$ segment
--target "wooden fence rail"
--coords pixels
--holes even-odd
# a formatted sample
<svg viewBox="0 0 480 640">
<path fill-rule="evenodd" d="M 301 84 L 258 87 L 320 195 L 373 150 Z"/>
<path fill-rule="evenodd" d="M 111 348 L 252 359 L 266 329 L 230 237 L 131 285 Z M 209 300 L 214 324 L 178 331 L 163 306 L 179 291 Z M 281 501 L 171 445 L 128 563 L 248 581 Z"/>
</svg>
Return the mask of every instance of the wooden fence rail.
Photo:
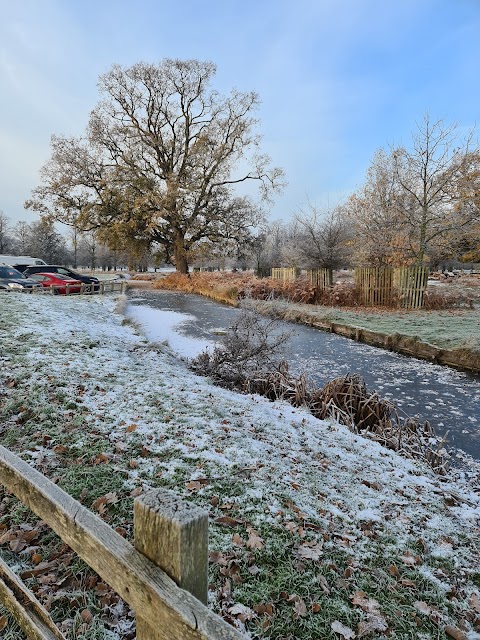
<svg viewBox="0 0 480 640">
<path fill-rule="evenodd" d="M 137 612 L 137 640 L 239 640 L 245 637 L 205 606 L 207 590 L 207 513 L 198 507 L 182 501 L 171 491 L 155 489 L 134 500 L 134 547 L 102 520 L 9 450 L 0 445 L 0 482 L 58 534 L 63 541 L 73 550 Z M 37 640 L 53 640 L 63 637 L 45 610 L 14 573 L 1 560 L 0 565 L 0 602 L 8 608 L 28 637 Z"/>
<path fill-rule="evenodd" d="M 65 295 L 97 294 L 116 293 L 123 293 L 125 292 L 127 285 L 124 281 L 119 282 L 111 281 L 101 282 L 97 284 L 91 284 L 83 283 L 78 291 L 78 285 L 69 285 L 69 284 L 60 286 L 52 285 L 45 287 L 33 289 L 33 293 L 49 293 L 52 295 L 56 295 L 60 293 L 65 289 Z"/>
</svg>

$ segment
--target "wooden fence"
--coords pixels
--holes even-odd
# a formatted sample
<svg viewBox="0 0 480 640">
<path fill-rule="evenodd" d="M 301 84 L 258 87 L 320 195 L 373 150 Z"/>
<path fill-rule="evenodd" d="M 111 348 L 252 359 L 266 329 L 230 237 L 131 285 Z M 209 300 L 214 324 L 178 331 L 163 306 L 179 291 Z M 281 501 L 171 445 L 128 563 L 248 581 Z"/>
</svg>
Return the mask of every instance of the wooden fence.
<svg viewBox="0 0 480 640">
<path fill-rule="evenodd" d="M 418 266 L 414 267 L 402 267 L 394 269 L 393 280 L 393 284 L 399 297 L 400 305 L 404 308 L 414 309 L 423 308 L 424 304 L 424 294 L 427 288 L 429 271 L 427 267 L 423 266 Z"/>
<path fill-rule="evenodd" d="M 239 640 L 245 637 L 206 607 L 208 551 L 207 542 L 208 514 L 204 510 L 181 500 L 171 491 L 155 489 L 134 500 L 134 547 L 102 520 L 9 450 L 0 445 L 0 482 L 58 534 L 65 543 L 73 550 L 137 612 L 137 640 Z M 12 614 L 29 639 L 42 640 L 65 639 L 47 612 L 17 576 L 0 559 L 0 601 Z"/>
<path fill-rule="evenodd" d="M 295 280 L 299 276 L 300 272 L 299 268 L 293 267 L 287 268 L 272 268 L 271 273 L 271 278 L 284 281 L 290 281 Z"/>
<path fill-rule="evenodd" d="M 97 284 L 92 284 L 82 283 L 80 288 L 76 285 L 68 285 L 59 286 L 51 285 L 47 287 L 36 288 L 32 290 L 34 294 L 44 293 L 48 293 L 52 295 L 56 295 L 63 292 L 64 288 L 66 295 L 98 294 L 115 293 L 124 293 L 126 289 L 127 285 L 125 281 L 115 282 L 117 281 L 107 281 L 105 282 L 100 282 Z"/>
<path fill-rule="evenodd" d="M 393 282 L 393 270 L 389 267 L 380 267 L 376 268 L 355 268 L 355 281 L 358 292 L 359 299 L 359 303 L 368 306 L 390 306 L 393 301 L 392 280 Z"/>
<path fill-rule="evenodd" d="M 333 286 L 333 269 L 319 268 L 317 269 L 310 269 L 306 271 L 307 276 L 311 284 L 321 290 L 327 289 Z"/>
<path fill-rule="evenodd" d="M 411 309 L 422 308 L 424 304 L 424 294 L 427 288 L 428 276 L 428 268 L 423 266 L 394 268 L 389 267 L 371 268 L 355 268 L 355 280 L 360 303 L 369 306 L 390 306 L 398 302 L 401 307 Z"/>
</svg>

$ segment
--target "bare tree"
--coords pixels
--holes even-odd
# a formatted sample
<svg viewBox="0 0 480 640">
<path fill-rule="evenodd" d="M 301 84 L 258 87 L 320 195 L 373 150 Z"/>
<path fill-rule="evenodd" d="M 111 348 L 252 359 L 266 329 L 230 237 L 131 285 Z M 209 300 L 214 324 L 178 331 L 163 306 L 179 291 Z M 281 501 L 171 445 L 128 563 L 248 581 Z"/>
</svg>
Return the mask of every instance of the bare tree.
<svg viewBox="0 0 480 640">
<path fill-rule="evenodd" d="M 454 243 L 459 230 L 469 228 L 479 219 L 479 153 L 477 148 L 472 148 L 473 132 L 465 139 L 461 139 L 456 125 L 446 125 L 441 119 L 433 123 L 427 113 L 412 136 L 412 145 L 408 148 L 401 146 L 391 147 L 389 152 L 382 150 L 377 151 L 369 168 L 365 185 L 350 198 L 348 205 L 349 213 L 355 227 L 356 262 L 368 261 L 378 264 L 398 264 L 413 263 L 422 264 L 426 260 L 437 260 L 439 256 L 449 254 L 449 245 Z"/>
<path fill-rule="evenodd" d="M 253 115 L 259 103 L 257 94 L 234 91 L 226 97 L 209 88 L 216 69 L 212 63 L 193 60 L 186 61 L 167 59 L 157 65 L 140 63 L 126 69 L 116 64 L 98 81 L 103 98 L 91 115 L 85 140 L 54 139 L 52 159 L 43 170 L 44 184 L 36 190 L 27 205 L 36 210 L 46 208 L 55 215 L 63 215 L 67 207 L 76 207 L 90 224 L 108 227 L 115 220 L 136 227 L 137 233 L 163 246 L 168 257 L 172 257 L 179 272 L 188 273 L 188 252 L 198 241 L 233 237 L 241 229 L 253 227 L 259 222 L 259 208 L 252 206 L 247 198 L 239 198 L 234 189 L 242 183 L 256 182 L 264 199 L 282 186 L 283 171 L 270 167 L 270 159 L 259 152 L 260 138 L 255 132 L 256 122 Z"/>
<path fill-rule="evenodd" d="M 332 269 L 337 269 L 348 259 L 350 234 L 348 223 L 340 206 L 332 210 L 320 211 L 318 207 L 308 204 L 307 209 L 301 211 L 295 215 L 294 220 L 298 227 L 296 234 L 297 249 L 302 263 L 307 267 L 314 268 L 318 267 Z"/>
<path fill-rule="evenodd" d="M 416 262 L 422 264 L 433 243 L 438 239 L 461 227 L 466 227 L 478 218 L 478 209 L 468 206 L 462 184 L 468 183 L 469 176 L 474 168 L 476 154 L 471 152 L 472 134 L 465 140 L 459 140 L 457 125 L 447 125 L 441 120 L 432 123 L 427 113 L 412 137 L 412 148 L 408 150 L 402 147 L 392 149 L 394 178 L 396 183 L 396 206 L 401 216 L 408 235 L 409 249 Z"/>
<path fill-rule="evenodd" d="M 20 221 L 13 227 L 13 231 L 14 247 L 17 254 L 25 255 L 29 253 L 29 250 L 31 238 L 31 227 L 26 221 Z"/>
<path fill-rule="evenodd" d="M 9 235 L 10 231 L 10 219 L 0 209 L 0 253 L 5 253 L 8 251 L 12 241 Z"/>
</svg>

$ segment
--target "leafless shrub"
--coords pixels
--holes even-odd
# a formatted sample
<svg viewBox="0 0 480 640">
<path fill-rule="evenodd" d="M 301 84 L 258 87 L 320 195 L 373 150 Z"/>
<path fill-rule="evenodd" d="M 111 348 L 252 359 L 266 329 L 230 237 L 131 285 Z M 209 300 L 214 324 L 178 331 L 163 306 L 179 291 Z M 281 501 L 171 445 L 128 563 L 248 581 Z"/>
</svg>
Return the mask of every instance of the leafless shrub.
<svg viewBox="0 0 480 640">
<path fill-rule="evenodd" d="M 441 292 L 429 290 L 424 293 L 424 308 L 427 310 L 438 310 L 454 308 L 456 307 L 461 308 L 467 307 L 473 309 L 474 307 L 474 300 L 472 296 L 456 291 Z"/>
<path fill-rule="evenodd" d="M 248 381 L 264 375 L 278 366 L 278 361 L 286 343 L 291 336 L 291 332 L 281 332 L 279 322 L 274 319 L 267 320 L 247 307 L 242 307 L 241 312 L 226 334 L 212 350 L 206 350 L 191 361 L 191 367 L 196 371 L 212 377 L 223 386 L 230 388 L 244 389 Z"/>
<path fill-rule="evenodd" d="M 258 371 L 256 375 L 247 380 L 242 380 L 243 391 L 261 394 L 271 400 L 284 400 L 295 406 L 304 406 L 318 419 L 330 419 L 345 425 L 352 431 L 375 441 L 407 458 L 420 459 L 427 462 L 435 472 L 441 475 L 447 473 L 449 456 L 445 449 L 445 442 L 443 438 L 438 437 L 430 424 L 411 417 L 401 417 L 397 408 L 393 403 L 379 397 L 376 392 L 369 393 L 362 377 L 357 375 L 347 375 L 333 380 L 320 389 L 311 386 L 305 374 L 298 377 L 291 375 L 287 364 L 284 360 L 275 369 L 263 374 Z"/>
</svg>

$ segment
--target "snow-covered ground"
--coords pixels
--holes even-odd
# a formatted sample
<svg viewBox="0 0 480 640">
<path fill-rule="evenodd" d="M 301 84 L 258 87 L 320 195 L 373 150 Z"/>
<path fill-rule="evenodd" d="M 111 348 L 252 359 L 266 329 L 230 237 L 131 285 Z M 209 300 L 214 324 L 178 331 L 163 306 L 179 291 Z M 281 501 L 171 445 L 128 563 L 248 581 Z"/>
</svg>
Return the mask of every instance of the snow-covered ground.
<svg viewBox="0 0 480 640">
<path fill-rule="evenodd" d="M 257 638 L 350 638 L 366 636 L 378 638 L 480 638 L 479 490 L 464 476 L 443 480 L 421 464 L 408 461 L 336 424 L 316 420 L 305 411 L 256 396 L 243 396 L 213 386 L 207 379 L 196 376 L 163 344 L 150 342 L 125 321 L 118 309 L 121 297 L 47 297 L 8 294 L 0 297 L 0 399 L 4 432 L 15 423 L 20 398 L 27 397 L 40 423 L 49 413 L 48 397 L 60 383 L 65 404 L 57 407 L 70 427 L 81 414 L 84 426 L 73 437 L 69 429 L 69 447 L 87 448 L 89 433 L 102 433 L 112 444 L 111 471 L 122 474 L 128 487 L 160 485 L 171 488 L 210 510 L 211 606 Z M 54 469 L 56 453 L 51 447 L 33 445 L 24 455 L 34 463 Z"/>
</svg>

